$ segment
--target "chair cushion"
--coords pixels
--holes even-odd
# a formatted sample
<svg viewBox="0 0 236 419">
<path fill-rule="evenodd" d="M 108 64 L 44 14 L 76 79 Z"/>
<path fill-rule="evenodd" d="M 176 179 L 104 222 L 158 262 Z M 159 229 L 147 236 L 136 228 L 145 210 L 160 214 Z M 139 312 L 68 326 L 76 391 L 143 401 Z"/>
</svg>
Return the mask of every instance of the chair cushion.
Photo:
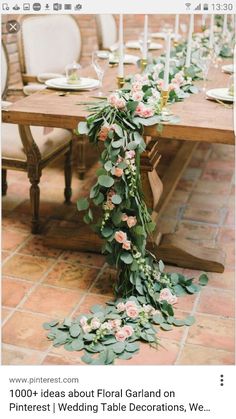
<svg viewBox="0 0 236 419">
<path fill-rule="evenodd" d="M 37 75 L 37 78 L 40 83 L 44 83 L 48 80 L 52 79 L 57 78 L 65 77 L 65 75 L 57 73 L 41 73 Z"/>
<path fill-rule="evenodd" d="M 43 159 L 50 156 L 52 154 L 58 149 L 59 149 L 70 142 L 72 138 L 72 134 L 70 131 L 58 128 L 54 128 L 50 133 L 44 134 L 44 127 L 37 127 L 33 126 L 31 129 L 32 135 L 35 141 L 39 148 L 42 158 Z M 17 124 L 10 124 L 2 123 L 2 158 L 6 158 L 23 161 L 26 161 L 26 156 L 23 150 L 23 146 L 20 137 Z"/>
<path fill-rule="evenodd" d="M 28 96 L 32 94 L 45 89 L 46 87 L 46 85 L 45 84 L 35 83 L 31 83 L 23 87 L 23 91 L 26 96 Z"/>
</svg>

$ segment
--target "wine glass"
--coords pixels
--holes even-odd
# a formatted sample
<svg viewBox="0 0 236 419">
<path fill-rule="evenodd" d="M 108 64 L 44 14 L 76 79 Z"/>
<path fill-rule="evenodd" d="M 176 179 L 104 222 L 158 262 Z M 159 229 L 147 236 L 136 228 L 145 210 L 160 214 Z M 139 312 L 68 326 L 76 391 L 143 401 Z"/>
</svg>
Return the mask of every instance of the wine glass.
<svg viewBox="0 0 236 419">
<path fill-rule="evenodd" d="M 198 66 L 201 70 L 202 71 L 203 83 L 202 91 L 205 92 L 206 90 L 206 83 L 209 70 L 211 62 L 211 58 L 208 50 L 203 48 L 199 52 L 197 63 Z"/>
<path fill-rule="evenodd" d="M 143 54 L 143 50 L 144 44 L 143 46 L 144 38 L 144 33 L 142 32 L 139 37 L 139 42 L 141 54 Z M 149 50 L 151 43 L 151 35 L 152 34 L 148 33 L 147 38 L 147 51 Z"/>
<path fill-rule="evenodd" d="M 109 59 L 110 53 L 107 51 L 97 50 L 99 51 L 94 51 L 92 54 L 92 64 L 94 68 L 98 78 L 99 82 L 99 86 L 100 90 L 98 94 L 99 96 L 103 96 L 104 95 L 102 91 L 103 78 L 106 71 L 109 65 Z"/>
</svg>

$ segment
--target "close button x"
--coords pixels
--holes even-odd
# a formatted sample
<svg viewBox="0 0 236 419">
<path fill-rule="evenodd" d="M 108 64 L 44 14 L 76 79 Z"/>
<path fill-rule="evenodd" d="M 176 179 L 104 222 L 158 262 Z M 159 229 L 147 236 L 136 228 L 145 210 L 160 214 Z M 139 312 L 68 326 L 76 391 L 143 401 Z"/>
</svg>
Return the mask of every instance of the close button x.
<svg viewBox="0 0 236 419">
<path fill-rule="evenodd" d="M 17 33 L 20 29 L 20 25 L 18 21 L 14 20 L 11 20 L 6 23 L 6 28 L 8 33 Z"/>
</svg>

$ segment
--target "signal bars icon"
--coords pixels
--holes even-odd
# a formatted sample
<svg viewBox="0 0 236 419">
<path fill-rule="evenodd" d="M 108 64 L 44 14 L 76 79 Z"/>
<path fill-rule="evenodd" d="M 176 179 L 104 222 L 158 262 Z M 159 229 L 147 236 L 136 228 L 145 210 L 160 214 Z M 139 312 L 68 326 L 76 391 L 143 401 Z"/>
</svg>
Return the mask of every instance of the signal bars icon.
<svg viewBox="0 0 236 419">
<path fill-rule="evenodd" d="M 201 3 L 199 3 L 195 8 L 194 10 L 199 11 L 201 11 Z"/>
</svg>

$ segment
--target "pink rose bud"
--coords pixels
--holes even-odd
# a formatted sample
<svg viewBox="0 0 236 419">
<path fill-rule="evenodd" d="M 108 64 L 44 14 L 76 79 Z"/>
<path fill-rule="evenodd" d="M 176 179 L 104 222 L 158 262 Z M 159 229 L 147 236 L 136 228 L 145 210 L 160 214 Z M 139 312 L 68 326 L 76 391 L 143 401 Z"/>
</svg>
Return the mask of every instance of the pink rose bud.
<svg viewBox="0 0 236 419">
<path fill-rule="evenodd" d="M 131 248 L 131 241 L 128 241 L 128 240 L 124 242 L 122 246 L 122 248 L 126 250 L 130 250 Z"/>
<path fill-rule="evenodd" d="M 117 242 L 120 243 L 125 243 L 123 242 L 127 241 L 127 237 L 126 233 L 125 233 L 122 231 L 118 231 L 116 232 L 114 237 Z"/>
<path fill-rule="evenodd" d="M 123 169 L 118 167 L 117 166 L 114 170 L 114 175 L 117 177 L 121 177 L 123 174 Z"/>
<path fill-rule="evenodd" d="M 128 215 L 124 213 L 123 212 L 121 219 L 122 221 L 126 222 L 128 219 Z"/>
<path fill-rule="evenodd" d="M 129 228 L 130 228 L 134 227 L 137 223 L 137 218 L 134 216 L 130 216 L 129 218 L 128 216 L 127 224 Z"/>
<path fill-rule="evenodd" d="M 121 302 L 122 303 L 118 303 L 117 308 L 118 311 L 120 312 L 125 311 L 126 306 L 125 305 L 125 304 Z"/>
</svg>

